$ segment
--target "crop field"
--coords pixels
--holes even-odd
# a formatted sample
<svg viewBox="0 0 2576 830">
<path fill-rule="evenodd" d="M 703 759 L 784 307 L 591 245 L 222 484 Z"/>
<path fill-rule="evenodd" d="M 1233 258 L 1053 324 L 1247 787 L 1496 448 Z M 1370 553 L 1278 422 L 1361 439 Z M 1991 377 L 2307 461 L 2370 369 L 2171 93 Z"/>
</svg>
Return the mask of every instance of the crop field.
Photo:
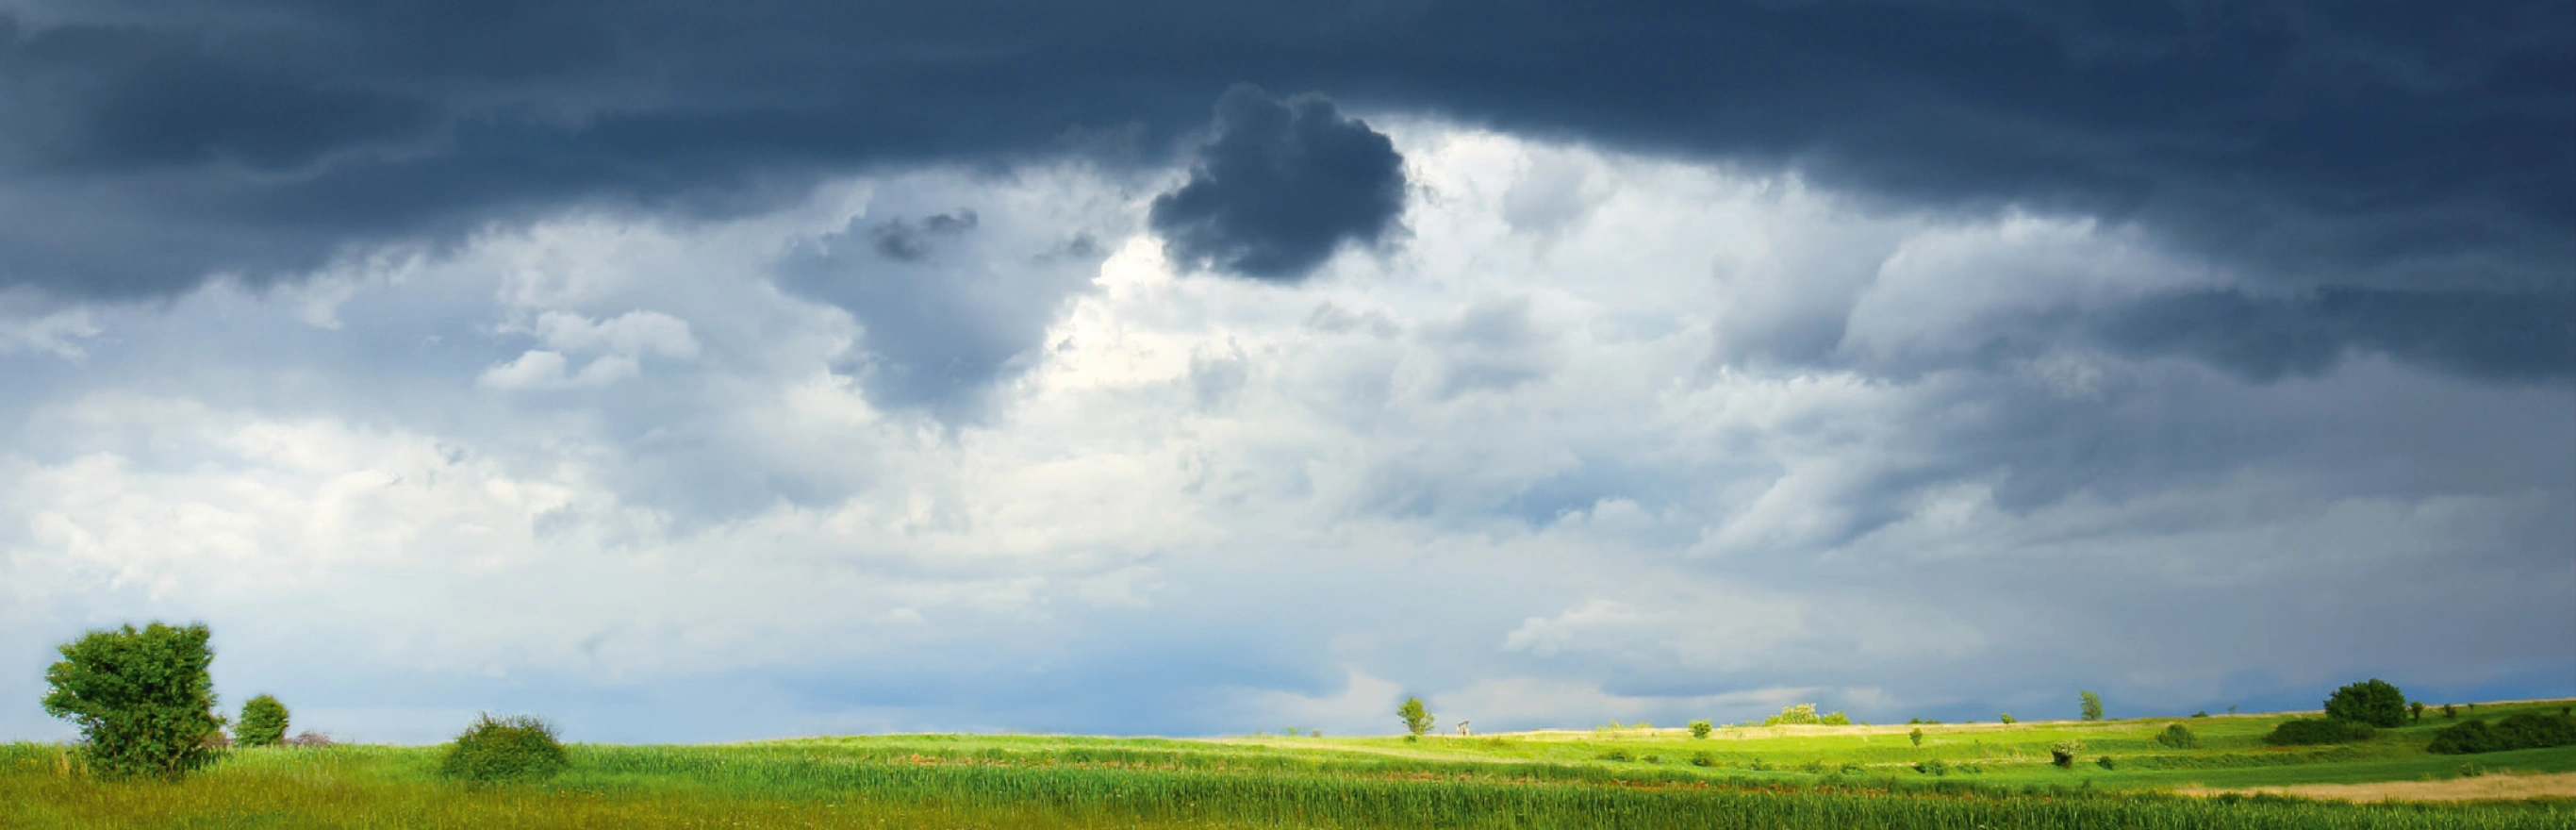
<svg viewBox="0 0 2576 830">
<path fill-rule="evenodd" d="M 1192 740 L 1013 735 L 908 735 L 798 739 L 711 746 L 574 745 L 572 770 L 542 784 L 467 786 L 438 776 L 442 747 L 352 746 L 239 750 L 181 783 L 91 780 L 64 747 L 24 743 L 0 747 L 0 827 L 393 827 L 1480 828 L 2576 828 L 2576 803 L 2563 790 L 2576 768 L 2576 746 L 2455 756 L 2424 752 L 2440 715 L 2353 744 L 2272 748 L 2260 738 L 2286 714 L 2015 724 L 1720 727 L 1704 739 L 1677 728 L 1610 728 L 1471 736 L 1381 737 L 1252 736 Z M 2495 781 L 2534 783 L 2539 799 L 2354 803 L 2295 797 L 2303 786 L 2412 782 L 2430 794 Z M 2565 702 L 2482 705 L 2460 717 L 2493 718 L 2522 711 L 2556 712 Z M 2167 747 L 2156 736 L 2177 722 L 2197 733 L 2198 748 Z M 2070 768 L 2052 764 L 2050 745 L 2074 739 L 2084 746 Z"/>
</svg>

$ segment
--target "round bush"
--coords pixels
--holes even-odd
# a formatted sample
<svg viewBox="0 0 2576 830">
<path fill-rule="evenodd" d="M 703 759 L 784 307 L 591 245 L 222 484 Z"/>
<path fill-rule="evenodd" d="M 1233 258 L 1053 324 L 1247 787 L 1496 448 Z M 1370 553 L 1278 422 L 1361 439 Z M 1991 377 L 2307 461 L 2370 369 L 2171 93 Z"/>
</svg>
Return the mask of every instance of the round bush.
<svg viewBox="0 0 2576 830">
<path fill-rule="evenodd" d="M 51 689 L 41 702 L 45 713 L 74 722 L 82 732 L 81 753 L 92 769 L 107 777 L 152 776 L 176 780 L 216 759 L 223 749 L 207 739 L 219 734 L 224 721 L 213 712 L 210 633 L 203 623 L 177 627 L 155 622 L 140 630 L 128 624 L 118 629 L 89 631 L 78 640 L 58 647 L 64 659 L 52 665 L 45 675 Z"/>
<path fill-rule="evenodd" d="M 245 747 L 279 746 L 285 739 L 289 721 L 289 711 L 273 696 L 262 694 L 245 703 L 235 731 L 239 744 Z"/>
<path fill-rule="evenodd" d="M 2340 718 L 2322 718 L 2318 719 L 2294 719 L 2281 722 L 2264 739 L 2265 743 L 2278 746 L 2330 744 L 2369 740 L 2374 734 L 2373 728 L 2365 724 Z"/>
<path fill-rule="evenodd" d="M 2407 700 L 2397 686 L 2374 678 L 2365 682 L 2350 684 L 2336 690 L 2323 704 L 2327 717 L 2383 728 L 2395 728 L 2403 723 L 2407 709 Z"/>
<path fill-rule="evenodd" d="M 456 740 L 442 760 L 440 770 L 442 775 L 478 783 L 543 780 L 561 772 L 569 766 L 569 756 L 550 725 L 537 717 L 524 715 L 497 719 L 485 713 Z"/>
</svg>

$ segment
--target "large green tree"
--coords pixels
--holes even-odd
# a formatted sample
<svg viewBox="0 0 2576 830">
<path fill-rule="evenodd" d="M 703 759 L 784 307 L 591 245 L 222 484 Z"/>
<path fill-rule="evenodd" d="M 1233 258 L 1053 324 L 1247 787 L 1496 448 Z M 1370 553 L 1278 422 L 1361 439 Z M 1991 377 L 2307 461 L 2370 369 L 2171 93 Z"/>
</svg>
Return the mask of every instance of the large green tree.
<svg viewBox="0 0 2576 830">
<path fill-rule="evenodd" d="M 76 641 L 58 647 L 63 659 L 47 669 L 50 690 L 41 703 L 48 715 L 73 721 L 84 735 L 81 751 L 93 770 L 108 777 L 147 775 L 176 779 L 214 759 L 218 750 L 205 744 L 222 727 L 209 669 L 213 655 L 205 625 L 172 626 L 155 622 L 139 630 L 129 624 L 118 629 L 90 631 Z"/>
<path fill-rule="evenodd" d="M 1419 736 L 1427 732 L 1433 725 L 1433 718 L 1419 697 L 1408 697 L 1399 708 L 1398 715 L 1404 721 L 1411 736 Z"/>
<path fill-rule="evenodd" d="M 2336 690 L 2324 703 L 2323 708 L 2328 717 L 2384 728 L 2395 728 L 2403 723 L 2407 710 L 2406 698 L 2399 688 L 2377 678 L 2350 684 Z"/>
</svg>

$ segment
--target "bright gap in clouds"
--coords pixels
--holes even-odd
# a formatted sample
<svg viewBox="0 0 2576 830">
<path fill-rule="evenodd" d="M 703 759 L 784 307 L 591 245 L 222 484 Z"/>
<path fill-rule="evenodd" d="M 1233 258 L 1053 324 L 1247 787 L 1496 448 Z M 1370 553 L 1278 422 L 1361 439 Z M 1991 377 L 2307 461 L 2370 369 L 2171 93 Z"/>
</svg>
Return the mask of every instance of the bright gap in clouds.
<svg viewBox="0 0 2576 830">
<path fill-rule="evenodd" d="M 2136 229 L 2058 215 L 1873 213 L 1801 182 L 1382 116 L 1413 188 L 1399 233 L 1293 286 L 1174 271 L 1143 222 L 1149 200 L 1170 186 L 1068 163 L 993 173 L 932 168 L 836 182 L 794 210 L 710 225 L 584 212 L 487 232 L 453 253 L 385 251 L 273 293 L 213 286 L 162 307 L 0 308 L 0 362 L 17 431 L 0 452 L 0 700 L 34 701 L 52 644 L 120 620 L 203 619 L 214 627 L 226 703 L 275 692 L 310 726 L 361 740 L 437 741 L 475 710 L 543 711 L 579 740 L 697 740 L 906 728 L 1205 734 L 1306 725 L 1337 733 L 1387 732 L 1404 693 L 1489 729 L 1752 717 L 1803 700 L 1871 719 L 2071 714 L 2079 686 L 2132 713 L 2306 703 L 2334 685 L 2374 673 L 2428 690 L 2568 692 L 2559 600 L 2571 593 L 2576 398 L 2565 385 L 2468 381 L 2368 350 L 2272 378 L 2090 332 L 2139 302 L 2245 284 L 2223 267 L 2176 256 Z M 30 738 L 69 734 L 26 704 L 8 708 L 0 730 Z"/>
</svg>

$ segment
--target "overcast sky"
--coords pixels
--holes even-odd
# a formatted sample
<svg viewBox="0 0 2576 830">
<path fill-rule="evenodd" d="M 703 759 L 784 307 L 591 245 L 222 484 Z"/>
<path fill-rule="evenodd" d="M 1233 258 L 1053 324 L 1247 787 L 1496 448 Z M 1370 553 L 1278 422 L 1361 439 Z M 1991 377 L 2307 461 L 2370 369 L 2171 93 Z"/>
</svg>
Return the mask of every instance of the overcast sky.
<svg viewBox="0 0 2576 830">
<path fill-rule="evenodd" d="M 1483 730 L 1750 719 L 1802 701 L 1869 720 L 2071 717 L 2088 688 L 2117 716 L 2312 707 L 2335 685 L 2380 676 L 2428 702 L 2576 695 L 2576 40 L 2568 3 L 2122 2 L 1273 2 L 607 3 L 0 0 L 0 526 L 0 738 L 68 738 L 37 706 L 54 647 L 90 629 L 151 620 L 208 622 L 223 705 L 275 693 L 305 727 L 360 741 L 436 742 L 482 711 L 542 713 L 577 741 L 690 741 L 914 730 L 1216 735 L 1303 726 L 1338 734 L 1394 732 L 1403 695 Z"/>
</svg>

